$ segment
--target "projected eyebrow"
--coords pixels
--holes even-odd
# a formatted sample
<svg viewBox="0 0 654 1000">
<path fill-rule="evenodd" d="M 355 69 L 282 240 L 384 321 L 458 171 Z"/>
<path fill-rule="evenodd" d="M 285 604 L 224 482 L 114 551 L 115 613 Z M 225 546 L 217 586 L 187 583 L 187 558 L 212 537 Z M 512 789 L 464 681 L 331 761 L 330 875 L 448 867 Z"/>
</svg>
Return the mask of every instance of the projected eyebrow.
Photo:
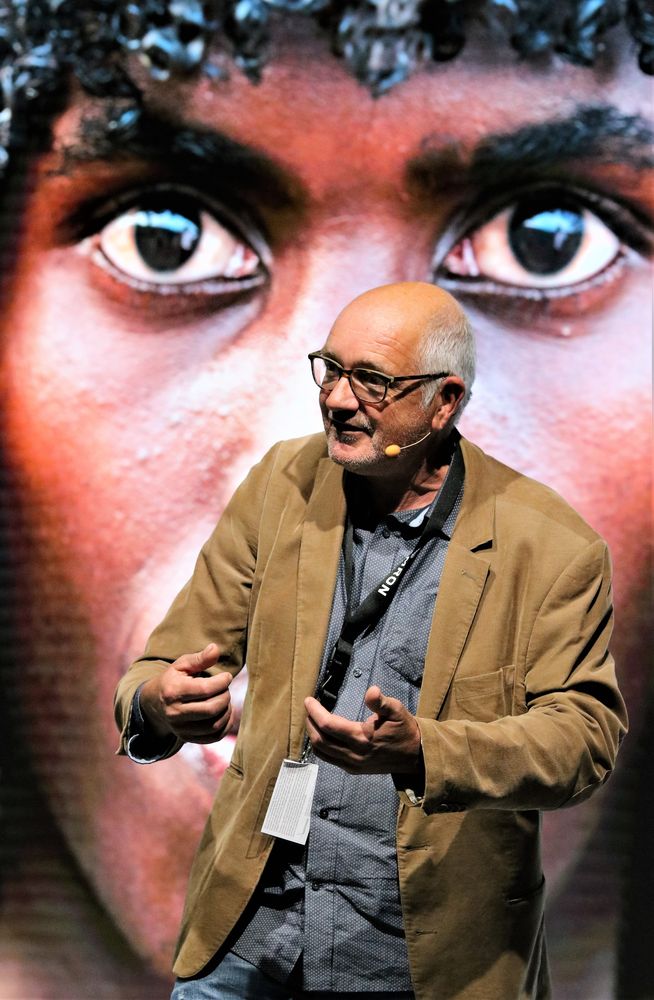
<svg viewBox="0 0 654 1000">
<path fill-rule="evenodd" d="M 264 154 L 217 131 L 180 125 L 164 117 L 143 112 L 127 120 L 124 128 L 116 127 L 114 110 L 107 108 L 82 119 L 77 140 L 60 148 L 61 162 L 60 172 L 64 173 L 78 166 L 95 161 L 111 162 L 137 158 L 158 167 L 162 164 L 204 177 L 210 182 L 218 168 L 221 183 L 229 184 L 232 180 L 243 196 L 252 193 L 278 209 L 301 207 L 305 201 L 305 191 L 298 179 Z"/>
<path fill-rule="evenodd" d="M 573 161 L 592 160 L 594 165 L 618 164 L 642 171 L 654 166 L 652 147 L 654 132 L 642 116 L 625 114 L 610 105 L 579 106 L 570 117 L 558 117 L 543 122 L 526 124 L 510 132 L 486 136 L 467 156 L 455 144 L 442 149 L 429 149 L 412 160 L 407 171 L 409 185 L 428 193 L 438 185 L 453 186 L 462 186 L 466 184 L 491 186 L 497 184 L 508 185 L 515 181 Z"/>
</svg>

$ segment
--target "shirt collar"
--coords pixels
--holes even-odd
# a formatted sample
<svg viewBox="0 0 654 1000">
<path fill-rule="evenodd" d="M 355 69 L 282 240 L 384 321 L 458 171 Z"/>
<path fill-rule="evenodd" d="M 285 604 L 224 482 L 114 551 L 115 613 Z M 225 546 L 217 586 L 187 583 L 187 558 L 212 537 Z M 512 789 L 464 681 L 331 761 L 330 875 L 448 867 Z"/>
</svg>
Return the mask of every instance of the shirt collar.
<svg viewBox="0 0 654 1000">
<path fill-rule="evenodd" d="M 430 504 L 417 510 L 400 512 L 388 515 L 389 519 L 393 519 L 413 529 L 423 527 L 425 522 L 430 515 L 438 499 L 439 494 L 437 494 Z M 463 485 L 453 509 L 441 530 L 441 534 L 449 541 L 458 515 L 463 492 Z M 406 515 L 412 515 L 408 519 Z"/>
<path fill-rule="evenodd" d="M 421 527 L 430 514 L 438 497 L 435 497 L 430 504 L 422 508 L 397 512 L 388 515 L 388 519 L 392 519 L 409 527 L 414 528 Z"/>
</svg>

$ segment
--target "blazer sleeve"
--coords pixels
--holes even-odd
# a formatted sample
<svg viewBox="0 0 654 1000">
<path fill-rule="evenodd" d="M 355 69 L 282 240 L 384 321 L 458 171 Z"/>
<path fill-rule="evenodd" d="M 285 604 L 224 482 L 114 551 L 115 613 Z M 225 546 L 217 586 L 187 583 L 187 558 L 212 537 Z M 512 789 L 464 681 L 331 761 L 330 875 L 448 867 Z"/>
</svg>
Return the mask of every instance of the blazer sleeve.
<svg viewBox="0 0 654 1000">
<path fill-rule="evenodd" d="M 426 813 L 464 810 L 472 808 L 509 809 L 554 809 L 586 799 L 610 774 L 627 724 L 626 709 L 617 685 L 613 660 L 607 648 L 613 621 L 610 558 L 605 543 L 598 538 L 585 546 L 552 584 L 535 618 L 525 651 L 523 714 L 509 715 L 490 722 L 419 719 L 425 765 L 425 786 L 421 806 Z"/>
<path fill-rule="evenodd" d="M 126 754 L 133 699 L 140 686 L 158 673 L 163 671 L 181 655 L 203 649 L 209 642 L 216 642 L 220 651 L 218 663 L 208 671 L 215 674 L 226 670 L 235 675 L 244 665 L 251 594 L 257 559 L 261 515 L 278 448 L 276 445 L 249 474 L 233 495 L 211 536 L 200 551 L 192 577 L 175 599 L 164 619 L 151 634 L 143 655 L 134 661 L 118 684 L 114 699 L 115 717 L 121 736 L 117 754 Z M 177 740 L 164 755 L 170 756 L 179 750 L 184 741 Z"/>
</svg>

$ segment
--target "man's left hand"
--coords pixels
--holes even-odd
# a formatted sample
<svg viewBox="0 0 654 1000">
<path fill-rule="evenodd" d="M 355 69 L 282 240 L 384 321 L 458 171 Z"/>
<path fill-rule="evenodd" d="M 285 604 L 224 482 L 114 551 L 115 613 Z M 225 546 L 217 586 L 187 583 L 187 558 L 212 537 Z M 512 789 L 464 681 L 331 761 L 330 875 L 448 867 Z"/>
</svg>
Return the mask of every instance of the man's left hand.
<svg viewBox="0 0 654 1000">
<path fill-rule="evenodd" d="M 315 755 L 340 767 L 349 773 L 413 773 L 421 771 L 422 763 L 420 732 L 415 718 L 398 699 L 384 696 L 378 686 L 371 686 L 363 699 L 372 714 L 362 722 L 349 720 L 332 714 L 313 697 L 305 699 L 307 714 L 307 729 Z"/>
</svg>

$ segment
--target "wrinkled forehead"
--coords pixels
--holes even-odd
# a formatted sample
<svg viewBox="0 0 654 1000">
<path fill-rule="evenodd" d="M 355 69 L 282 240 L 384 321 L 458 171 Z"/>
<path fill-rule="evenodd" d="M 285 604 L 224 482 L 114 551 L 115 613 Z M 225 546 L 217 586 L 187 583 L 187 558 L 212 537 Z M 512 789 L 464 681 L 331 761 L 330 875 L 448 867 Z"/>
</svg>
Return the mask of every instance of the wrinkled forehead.
<svg viewBox="0 0 654 1000">
<path fill-rule="evenodd" d="M 324 353 L 346 367 L 361 367 L 393 374 L 413 370 L 418 363 L 420 346 L 427 332 L 425 316 L 398 308 L 393 308 L 392 303 L 362 303 L 356 300 L 343 310 L 332 325 L 324 345 Z"/>
</svg>

